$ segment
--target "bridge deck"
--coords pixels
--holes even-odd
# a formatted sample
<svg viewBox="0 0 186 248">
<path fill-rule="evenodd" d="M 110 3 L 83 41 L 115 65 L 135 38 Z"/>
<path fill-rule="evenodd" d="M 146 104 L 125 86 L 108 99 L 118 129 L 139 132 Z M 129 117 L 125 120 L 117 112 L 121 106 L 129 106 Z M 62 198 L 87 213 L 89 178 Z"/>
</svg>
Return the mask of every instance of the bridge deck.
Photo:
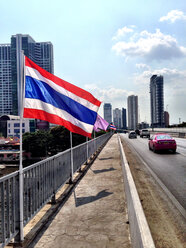
<svg viewBox="0 0 186 248">
<path fill-rule="evenodd" d="M 39 248 L 43 247 L 48 248 L 56 247 L 54 248 L 93 247 L 113 247 L 131 247 L 129 236 L 129 226 L 127 223 L 128 219 L 126 211 L 126 204 L 123 179 L 120 161 L 120 156 L 117 138 L 114 134 L 112 137 L 96 159 L 86 174 L 79 183 L 70 197 L 59 211 L 52 221 L 34 242 L 31 247 Z"/>
</svg>

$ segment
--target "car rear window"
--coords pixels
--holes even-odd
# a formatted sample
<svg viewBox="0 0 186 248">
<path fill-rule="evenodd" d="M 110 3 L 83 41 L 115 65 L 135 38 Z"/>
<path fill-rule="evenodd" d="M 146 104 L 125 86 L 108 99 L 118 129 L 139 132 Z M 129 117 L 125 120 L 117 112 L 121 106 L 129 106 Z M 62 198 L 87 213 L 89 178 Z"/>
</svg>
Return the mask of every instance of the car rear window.
<svg viewBox="0 0 186 248">
<path fill-rule="evenodd" d="M 158 135 L 157 138 L 157 140 L 168 139 L 172 139 L 172 137 L 168 135 Z"/>
</svg>

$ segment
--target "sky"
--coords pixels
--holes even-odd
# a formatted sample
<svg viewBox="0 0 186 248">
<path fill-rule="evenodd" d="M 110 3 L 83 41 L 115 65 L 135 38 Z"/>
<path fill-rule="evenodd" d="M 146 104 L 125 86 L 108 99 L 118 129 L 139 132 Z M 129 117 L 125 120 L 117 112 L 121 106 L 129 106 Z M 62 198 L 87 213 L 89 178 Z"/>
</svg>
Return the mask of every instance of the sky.
<svg viewBox="0 0 186 248">
<path fill-rule="evenodd" d="M 103 103 L 111 103 L 113 108 L 127 108 L 127 97 L 134 94 L 138 96 L 139 110 L 139 122 L 145 121 L 150 124 L 150 99 L 149 88 L 150 78 L 153 74 L 162 75 L 164 78 L 164 109 L 169 112 L 170 118 L 170 124 L 186 121 L 186 7 L 185 0 L 158 0 L 154 1 L 148 0 L 65 0 L 33 0 L 29 1 L 23 0 L 0 0 L 0 44 L 9 43 L 11 36 L 19 33 L 28 34 L 37 42 L 48 41 L 52 42 L 54 49 L 54 74 L 59 77 L 88 91 L 102 102 L 99 113 L 103 117 Z"/>
</svg>

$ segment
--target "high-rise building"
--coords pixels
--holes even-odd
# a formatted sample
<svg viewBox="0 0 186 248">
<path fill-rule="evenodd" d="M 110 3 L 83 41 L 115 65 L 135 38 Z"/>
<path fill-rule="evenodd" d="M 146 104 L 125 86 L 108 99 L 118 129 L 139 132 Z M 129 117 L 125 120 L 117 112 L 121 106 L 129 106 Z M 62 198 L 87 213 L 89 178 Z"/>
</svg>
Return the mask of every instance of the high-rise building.
<svg viewBox="0 0 186 248">
<path fill-rule="evenodd" d="M 114 125 L 115 125 L 117 129 L 121 129 L 122 125 L 121 110 L 118 108 L 117 108 L 113 110 L 113 119 Z"/>
<path fill-rule="evenodd" d="M 129 130 L 133 130 L 137 129 L 138 121 L 138 96 L 132 95 L 130 97 L 129 95 L 127 100 L 128 106 L 128 128 Z"/>
<path fill-rule="evenodd" d="M 127 123 L 126 110 L 125 108 L 122 108 L 122 127 L 123 129 L 127 129 Z"/>
<path fill-rule="evenodd" d="M 44 69 L 53 74 L 54 72 L 53 52 L 53 46 L 51 42 L 38 42 L 34 45 L 36 46 L 35 59 L 36 62 L 34 62 Z"/>
<path fill-rule="evenodd" d="M 7 114 L 19 115 L 20 103 L 20 90 L 21 86 L 17 78 L 17 72 L 19 69 L 18 57 L 18 53 L 23 49 L 25 55 L 41 67 L 51 73 L 54 73 L 53 56 L 53 46 L 51 42 L 36 42 L 31 36 L 27 35 L 19 34 L 15 34 L 17 35 L 12 35 L 11 40 L 11 44 L 0 44 L 0 91 L 1 99 L 7 98 L 6 102 L 2 101 L 0 108 L 0 115 Z"/>
<path fill-rule="evenodd" d="M 11 71 L 11 67 L 10 48 L 11 48 L 10 44 L 3 44 L 1 45 L 0 46 L 0 115 L 6 113 L 6 114 L 10 114 L 12 110 L 12 84 Z"/>
<path fill-rule="evenodd" d="M 169 127 L 169 113 L 166 111 L 164 111 L 164 115 L 165 127 Z"/>
<path fill-rule="evenodd" d="M 113 122 L 112 121 L 112 105 L 109 103 L 105 103 L 104 106 L 104 119 L 109 123 Z"/>
<path fill-rule="evenodd" d="M 150 100 L 151 118 L 151 126 L 154 127 L 164 127 L 165 123 L 164 122 L 164 97 L 163 80 L 163 76 L 161 76 L 153 75 L 150 79 Z"/>
</svg>

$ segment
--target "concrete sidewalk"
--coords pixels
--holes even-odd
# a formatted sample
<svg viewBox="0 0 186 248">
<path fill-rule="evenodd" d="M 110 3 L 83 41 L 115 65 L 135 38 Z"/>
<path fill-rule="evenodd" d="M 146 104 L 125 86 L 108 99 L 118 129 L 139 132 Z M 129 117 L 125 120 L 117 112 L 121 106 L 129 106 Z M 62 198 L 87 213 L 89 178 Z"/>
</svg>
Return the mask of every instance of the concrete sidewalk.
<svg viewBox="0 0 186 248">
<path fill-rule="evenodd" d="M 86 174 L 82 179 L 75 189 L 73 193 L 54 218 L 41 237 L 28 247 L 42 248 L 40 247 L 49 248 L 74 248 L 72 247 L 80 248 L 97 247 L 101 248 L 108 247 L 112 248 L 131 247 L 129 235 L 129 229 L 124 188 L 123 178 L 117 135 L 113 135 L 94 162 Z"/>
</svg>

